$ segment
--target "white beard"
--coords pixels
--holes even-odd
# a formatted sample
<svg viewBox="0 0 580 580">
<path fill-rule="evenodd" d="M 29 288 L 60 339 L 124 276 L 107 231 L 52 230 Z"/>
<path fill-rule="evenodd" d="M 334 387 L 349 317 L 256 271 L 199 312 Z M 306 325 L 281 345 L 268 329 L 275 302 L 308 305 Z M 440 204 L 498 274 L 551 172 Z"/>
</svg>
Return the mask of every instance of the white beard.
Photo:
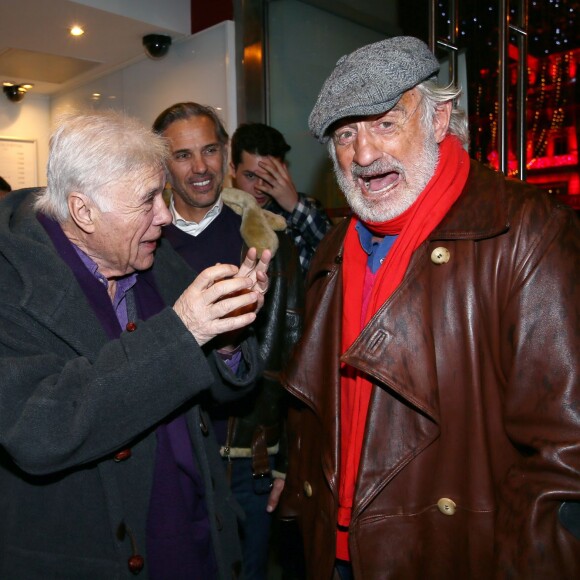
<svg viewBox="0 0 580 580">
<path fill-rule="evenodd" d="M 338 185 L 344 194 L 347 202 L 355 214 L 365 221 L 372 222 L 382 222 L 390 220 L 400 215 L 410 207 L 421 193 L 435 172 L 439 157 L 439 146 L 435 138 L 432 126 L 423 142 L 421 151 L 415 156 L 416 162 L 404 165 L 389 155 L 375 161 L 371 165 L 363 167 L 353 162 L 351 165 L 350 176 L 345 175 L 338 164 L 336 152 L 331 147 L 331 156 Z M 387 195 L 383 198 L 375 199 L 363 196 L 357 179 L 366 175 L 387 173 L 396 170 L 400 175 L 403 182 L 397 186 L 398 191 L 391 196 Z M 412 183 L 408 183 L 408 176 L 412 176 Z"/>
</svg>

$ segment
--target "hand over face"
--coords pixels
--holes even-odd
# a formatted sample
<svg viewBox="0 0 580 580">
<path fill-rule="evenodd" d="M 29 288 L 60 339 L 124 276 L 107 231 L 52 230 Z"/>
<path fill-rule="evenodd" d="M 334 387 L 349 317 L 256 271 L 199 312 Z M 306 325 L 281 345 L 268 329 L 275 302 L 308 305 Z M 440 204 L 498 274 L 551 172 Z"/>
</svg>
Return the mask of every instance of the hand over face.
<svg viewBox="0 0 580 580">
<path fill-rule="evenodd" d="M 251 324 L 256 319 L 256 312 L 244 311 L 240 314 L 231 315 L 237 310 L 253 304 L 263 303 L 263 294 L 267 286 L 267 277 L 265 273 L 269 260 L 256 262 L 254 253 L 254 261 L 250 260 L 244 271 L 246 275 L 240 275 L 243 269 L 227 264 L 221 264 L 205 269 L 183 293 L 173 306 L 174 310 L 201 346 L 220 334 L 231 332 Z M 252 262 L 254 266 L 248 271 Z M 244 265 L 249 260 L 247 256 Z"/>
<path fill-rule="evenodd" d="M 259 164 L 259 170 L 256 170 L 256 175 L 262 179 L 263 183 L 260 190 L 274 198 L 282 208 L 289 212 L 293 211 L 298 201 L 299 197 L 286 164 L 271 156 L 261 157 Z"/>
</svg>

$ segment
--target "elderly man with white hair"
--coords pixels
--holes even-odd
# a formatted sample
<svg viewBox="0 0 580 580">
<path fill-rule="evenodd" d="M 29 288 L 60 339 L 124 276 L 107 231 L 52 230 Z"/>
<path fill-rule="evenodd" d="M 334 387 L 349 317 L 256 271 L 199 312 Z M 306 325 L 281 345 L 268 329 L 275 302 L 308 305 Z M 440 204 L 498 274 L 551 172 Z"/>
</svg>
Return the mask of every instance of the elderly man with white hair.
<svg viewBox="0 0 580 580">
<path fill-rule="evenodd" d="M 230 494 L 212 428 L 199 403 L 206 394 L 225 402 L 248 393 L 261 369 L 256 346 L 250 334 L 237 345 L 221 340 L 219 350 L 214 349 L 214 338 L 243 328 L 254 321 L 267 287 L 268 251 L 258 261 L 252 248 L 240 268 L 226 264 L 210 267 L 196 276 L 161 238 L 162 227 L 172 221 L 162 197 L 167 144 L 135 120 L 113 112 L 65 115 L 50 138 L 47 188 L 16 191 L 0 203 L 0 434 L 0 578 L 62 578 L 130 578 L 136 573 L 149 578 L 233 578 L 242 565 L 237 529 L 240 510 Z"/>
</svg>

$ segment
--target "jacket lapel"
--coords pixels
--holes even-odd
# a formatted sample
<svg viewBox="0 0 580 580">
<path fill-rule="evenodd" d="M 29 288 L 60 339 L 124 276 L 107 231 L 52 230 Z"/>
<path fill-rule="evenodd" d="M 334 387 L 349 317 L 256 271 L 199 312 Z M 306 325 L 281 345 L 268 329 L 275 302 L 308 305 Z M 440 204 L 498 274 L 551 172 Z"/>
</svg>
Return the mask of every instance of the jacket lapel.
<svg viewBox="0 0 580 580">
<path fill-rule="evenodd" d="M 421 300 L 424 289 L 418 287 L 418 273 L 428 265 L 426 259 L 418 257 L 425 253 L 420 251 L 415 253 L 403 282 L 369 322 L 350 349 L 343 355 L 342 360 L 370 376 L 374 385 L 369 407 L 365 431 L 365 436 L 359 468 L 355 507 L 353 517 L 368 504 L 377 493 L 410 461 L 439 436 L 439 404 L 435 352 L 432 335 L 428 332 L 430 315 L 429 309 Z M 385 425 L 388 425 L 389 441 L 384 441 Z"/>
<path fill-rule="evenodd" d="M 430 240 L 455 239 L 470 239 L 475 240 L 493 237 L 509 229 L 509 221 L 506 203 L 507 196 L 504 194 L 505 182 L 502 175 L 471 160 L 470 172 L 463 192 L 446 216 L 430 236 Z M 473 184 L 477 182 L 477 188 Z"/>
</svg>

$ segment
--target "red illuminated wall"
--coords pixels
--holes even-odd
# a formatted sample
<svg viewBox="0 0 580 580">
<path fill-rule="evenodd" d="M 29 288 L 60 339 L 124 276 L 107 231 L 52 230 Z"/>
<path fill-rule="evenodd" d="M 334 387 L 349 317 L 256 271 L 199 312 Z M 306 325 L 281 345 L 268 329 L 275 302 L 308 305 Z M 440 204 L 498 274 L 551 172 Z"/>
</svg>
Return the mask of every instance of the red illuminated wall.
<svg viewBox="0 0 580 580">
<path fill-rule="evenodd" d="M 580 129 L 580 107 L 578 95 L 577 76 L 578 66 L 580 62 L 580 48 L 538 58 L 528 57 L 527 145 L 526 149 L 527 169 L 527 180 L 560 197 L 575 208 L 580 210 L 580 167 L 578 149 Z M 512 92 L 508 100 L 509 149 L 508 156 L 508 171 L 511 176 L 517 177 L 517 159 L 515 149 L 515 136 L 516 100 L 513 94 L 517 80 L 517 70 L 514 64 L 510 69 Z M 498 152 L 494 147 L 487 155 L 487 162 L 494 168 L 498 168 Z M 495 144 L 495 124 L 491 123 L 491 142 Z M 510 46 L 510 57 L 517 60 L 517 49 Z"/>
</svg>

